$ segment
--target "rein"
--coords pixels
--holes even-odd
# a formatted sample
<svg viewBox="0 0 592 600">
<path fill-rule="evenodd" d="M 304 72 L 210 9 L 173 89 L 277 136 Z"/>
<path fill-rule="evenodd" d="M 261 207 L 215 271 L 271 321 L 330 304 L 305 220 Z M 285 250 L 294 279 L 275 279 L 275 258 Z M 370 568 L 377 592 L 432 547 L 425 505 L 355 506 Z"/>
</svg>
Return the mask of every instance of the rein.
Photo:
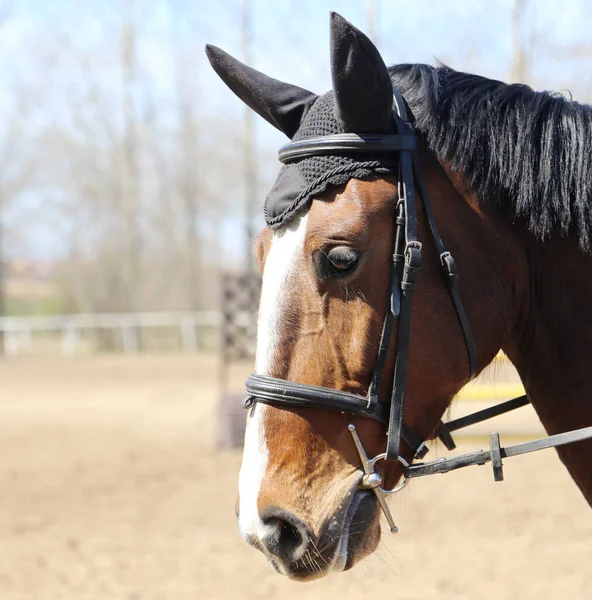
<svg viewBox="0 0 592 600">
<path fill-rule="evenodd" d="M 500 446 L 499 433 L 490 433 L 490 449 L 425 463 L 409 464 L 400 454 L 401 439 L 410 447 L 416 459 L 422 459 L 428 451 L 425 441 L 402 421 L 406 387 L 412 303 L 421 264 L 422 246 L 417 234 L 416 188 L 421 196 L 427 221 L 464 339 L 468 356 L 469 380 L 476 375 L 478 364 L 477 352 L 469 321 L 460 296 L 457 266 L 450 252 L 446 250 L 439 233 L 423 180 L 416 151 L 416 134 L 408 118 L 404 102 L 397 89 L 393 86 L 393 115 L 397 134 L 342 134 L 322 136 L 288 143 L 279 150 L 279 160 L 286 164 L 310 156 L 340 153 L 358 153 L 399 152 L 398 202 L 396 206 L 395 227 L 388 302 L 375 366 L 366 396 L 323 387 L 307 385 L 253 373 L 246 381 L 247 397 L 242 405 L 247 409 L 257 402 L 280 407 L 312 407 L 375 419 L 387 427 L 386 451 L 371 459 L 367 456 L 353 424 L 348 426 L 362 463 L 363 474 L 359 487 L 374 492 L 392 531 L 398 531 L 386 502 L 386 496 L 402 489 L 410 478 L 447 472 L 470 465 L 492 463 L 495 481 L 503 480 L 502 459 L 508 457 L 592 438 L 592 427 L 586 428 L 504 448 Z M 451 432 L 504 413 L 529 403 L 526 395 L 438 426 L 435 433 L 450 451 L 455 447 Z M 395 360 L 390 406 L 379 403 L 379 392 L 388 351 L 396 320 L 398 322 Z M 374 467 L 382 459 L 402 464 L 404 481 L 392 490 L 381 488 L 382 476 Z"/>
</svg>

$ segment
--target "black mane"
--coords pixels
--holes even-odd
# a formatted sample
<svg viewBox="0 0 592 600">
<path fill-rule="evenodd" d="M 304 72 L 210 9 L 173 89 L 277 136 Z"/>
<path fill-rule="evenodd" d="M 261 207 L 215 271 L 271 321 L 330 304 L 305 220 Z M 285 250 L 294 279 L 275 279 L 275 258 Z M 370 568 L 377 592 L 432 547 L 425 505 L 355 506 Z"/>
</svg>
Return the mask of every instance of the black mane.
<svg viewBox="0 0 592 600">
<path fill-rule="evenodd" d="M 543 239 L 555 231 L 563 235 L 574 233 L 583 249 L 590 250 L 592 237 L 592 190 L 588 180 L 592 175 L 592 107 L 572 101 L 559 94 L 536 92 L 524 85 L 508 84 L 475 75 L 458 72 L 444 66 L 434 67 L 422 64 L 393 66 L 389 69 L 393 82 L 404 96 L 414 115 L 417 128 L 424 135 L 430 149 L 442 160 L 449 162 L 452 168 L 463 173 L 485 206 L 497 209 L 513 218 L 523 219 L 534 234 Z"/>
</svg>

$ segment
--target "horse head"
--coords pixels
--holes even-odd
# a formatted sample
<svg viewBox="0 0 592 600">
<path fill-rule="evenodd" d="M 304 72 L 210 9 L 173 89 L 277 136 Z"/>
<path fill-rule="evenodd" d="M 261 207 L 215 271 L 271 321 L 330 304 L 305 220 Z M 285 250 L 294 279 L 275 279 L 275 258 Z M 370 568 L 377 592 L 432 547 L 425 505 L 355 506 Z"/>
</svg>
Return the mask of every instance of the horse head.
<svg viewBox="0 0 592 600">
<path fill-rule="evenodd" d="M 206 51 L 215 70 L 240 99 L 292 140 L 283 152 L 284 166 L 266 201 L 266 226 L 256 241 L 255 252 L 263 280 L 258 326 L 254 401 L 248 415 L 237 508 L 239 530 L 246 541 L 263 552 L 278 571 L 302 581 L 349 568 L 376 548 L 380 537 L 380 498 L 372 489 L 392 490 L 420 447 L 411 440 L 430 440 L 454 395 L 506 345 L 515 326 L 526 265 L 510 223 L 493 211 L 486 210 L 461 174 L 436 157 L 426 142 L 426 132 L 413 135 L 413 115 L 403 118 L 410 108 L 393 87 L 393 79 L 372 41 L 338 15 L 331 14 L 331 66 L 333 90 L 322 95 L 267 77 L 212 46 Z M 360 467 L 361 448 L 370 457 L 377 457 L 373 479 L 364 479 Z M 365 400 L 378 403 L 372 410 L 389 415 L 386 419 L 369 418 Z M 376 145 L 360 154 L 356 140 Z M 395 396 L 402 414 L 391 416 Z M 421 272 L 413 261 L 421 249 Z M 417 176 L 422 171 L 421 186 L 413 191 Z M 348 399 L 360 409 L 347 410 Z M 389 143 L 401 151 L 385 151 Z"/>
</svg>

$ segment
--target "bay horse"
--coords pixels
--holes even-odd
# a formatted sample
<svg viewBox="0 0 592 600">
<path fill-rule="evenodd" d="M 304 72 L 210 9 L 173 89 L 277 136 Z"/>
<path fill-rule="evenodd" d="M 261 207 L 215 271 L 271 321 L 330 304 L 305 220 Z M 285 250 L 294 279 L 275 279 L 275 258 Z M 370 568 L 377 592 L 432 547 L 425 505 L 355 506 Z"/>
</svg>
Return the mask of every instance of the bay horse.
<svg viewBox="0 0 592 600">
<path fill-rule="evenodd" d="M 387 68 L 371 40 L 336 13 L 330 14 L 332 90 L 323 96 L 265 76 L 211 45 L 206 48 L 211 65 L 235 94 L 292 141 L 279 151 L 284 166 L 264 205 L 267 225 L 256 240 L 255 253 L 263 276 L 255 371 L 247 383 L 249 408 L 237 506 L 238 526 L 245 541 L 263 552 L 277 571 L 299 581 L 347 569 L 375 550 L 380 537 L 380 509 L 395 532 L 385 495 L 400 488 L 409 477 L 491 461 L 497 479 L 502 479 L 501 458 L 553 445 L 587 501 L 592 505 L 592 390 L 592 276 L 592 185 L 592 108 L 557 95 L 436 66 L 405 64 Z M 503 349 L 518 371 L 528 396 L 517 404 L 531 401 L 551 438 L 503 449 L 493 435 L 490 450 L 432 463 L 412 462 L 425 454 L 425 441 L 438 435 L 451 446 L 450 430 L 440 419 L 459 390 Z"/>
</svg>

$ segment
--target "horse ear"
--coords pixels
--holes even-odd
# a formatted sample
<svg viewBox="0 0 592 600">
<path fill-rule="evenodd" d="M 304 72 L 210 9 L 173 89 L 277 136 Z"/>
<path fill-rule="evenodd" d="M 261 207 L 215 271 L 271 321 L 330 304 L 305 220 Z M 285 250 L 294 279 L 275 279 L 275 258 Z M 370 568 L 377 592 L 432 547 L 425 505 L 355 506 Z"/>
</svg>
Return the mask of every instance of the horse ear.
<svg viewBox="0 0 592 600">
<path fill-rule="evenodd" d="M 337 13 L 332 12 L 330 19 L 330 37 L 331 69 L 335 101 L 335 116 L 347 130 L 359 133 L 374 133 L 386 131 L 390 127 L 393 98 L 392 83 L 386 66 L 377 49 L 369 38 Z"/>
<path fill-rule="evenodd" d="M 235 94 L 252 109 L 291 139 L 299 129 L 302 120 L 318 96 L 311 92 L 297 86 L 285 83 L 267 76 L 260 72 L 247 66 L 215 46 L 206 45 L 206 54 L 213 68 L 220 77 Z"/>
</svg>

